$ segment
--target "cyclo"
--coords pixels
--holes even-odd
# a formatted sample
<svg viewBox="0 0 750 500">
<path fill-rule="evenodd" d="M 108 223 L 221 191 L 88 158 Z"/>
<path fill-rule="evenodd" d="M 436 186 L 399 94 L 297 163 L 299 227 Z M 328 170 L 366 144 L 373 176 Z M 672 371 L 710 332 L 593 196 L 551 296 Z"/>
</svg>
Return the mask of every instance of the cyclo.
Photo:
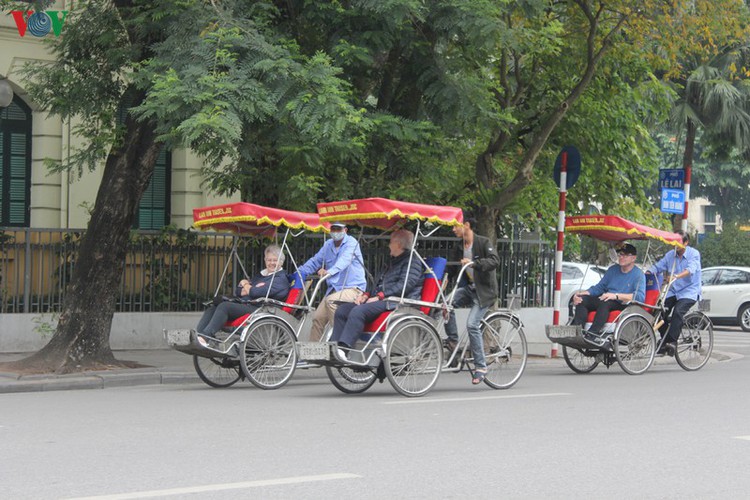
<svg viewBox="0 0 750 500">
<path fill-rule="evenodd" d="M 616 362 L 627 374 L 638 375 L 648 370 L 666 341 L 665 335 L 657 345 L 655 334 L 664 323 L 669 321 L 664 303 L 672 283 L 668 276 L 660 286 L 660 277 L 647 273 L 645 302 L 631 301 L 623 311 L 611 311 L 601 335 L 594 335 L 586 331 L 593 320 L 594 312 L 590 312 L 585 326 L 568 326 L 547 325 L 546 334 L 551 341 L 562 345 L 563 356 L 568 367 L 576 373 L 590 373 L 601 363 L 608 367 Z M 658 241 L 676 247 L 682 247 L 682 236 L 632 222 L 616 216 L 607 215 L 567 216 L 565 224 L 565 231 L 585 235 L 614 245 L 631 239 Z M 710 320 L 702 311 L 694 309 L 685 315 L 675 354 L 676 361 L 684 369 L 690 371 L 701 369 L 707 362 L 713 349 L 713 326 Z M 706 302 L 698 302 L 698 307 L 707 308 Z M 644 261 L 644 269 L 650 267 Z"/>
<path fill-rule="evenodd" d="M 226 323 L 221 334 L 204 346 L 198 340 L 199 333 L 192 330 L 166 330 L 165 335 L 168 344 L 177 350 L 193 356 L 194 367 L 201 380 L 210 386 L 220 388 L 231 386 L 244 377 L 261 389 L 276 389 L 287 383 L 297 367 L 296 339 L 313 309 L 312 305 L 323 280 L 319 280 L 312 293 L 296 272 L 286 301 L 269 298 L 270 286 L 265 297 L 253 301 L 260 306 L 253 312 Z M 297 212 L 266 207 L 248 203 L 236 203 L 193 209 L 194 227 L 254 237 L 275 237 L 279 228 L 286 228 L 280 247 L 296 270 L 297 265 L 289 249 L 289 238 L 299 236 L 305 231 L 324 232 L 328 230 L 316 214 Z M 234 241 L 214 296 L 219 296 L 219 292 L 228 274 L 230 263 L 235 262 L 247 279 L 247 274 L 238 253 L 238 237 Z"/>
<path fill-rule="evenodd" d="M 462 224 L 462 209 L 402 202 L 379 198 L 369 198 L 317 204 L 321 221 L 330 222 L 338 221 L 387 231 L 401 228 L 408 222 L 416 223 L 414 243 L 409 250 L 409 265 L 419 260 L 426 269 L 420 300 L 404 298 L 404 294 L 384 298 L 394 304 L 395 308 L 385 312 L 365 327 L 355 349 L 349 352 L 347 363 L 337 359 L 332 350 L 337 348 L 333 343 L 298 343 L 299 359 L 324 366 L 333 385 L 344 393 L 363 393 L 378 380 L 388 379 L 394 389 L 404 396 L 423 396 L 435 385 L 442 371 L 457 372 L 472 366 L 467 331 L 463 331 L 455 348 L 445 358 L 441 336 L 444 331 L 444 315 L 452 310 L 451 301 L 456 289 L 447 296 L 444 291 L 448 279 L 444 273 L 447 261 L 443 256 L 424 259 L 416 249 L 418 240 L 432 235 L 441 227 Z M 525 368 L 527 359 L 527 342 L 520 319 L 510 311 L 490 310 L 480 322 L 488 371 L 484 383 L 499 390 L 509 388 L 519 380 Z M 471 263 L 461 268 L 456 284 Z"/>
</svg>

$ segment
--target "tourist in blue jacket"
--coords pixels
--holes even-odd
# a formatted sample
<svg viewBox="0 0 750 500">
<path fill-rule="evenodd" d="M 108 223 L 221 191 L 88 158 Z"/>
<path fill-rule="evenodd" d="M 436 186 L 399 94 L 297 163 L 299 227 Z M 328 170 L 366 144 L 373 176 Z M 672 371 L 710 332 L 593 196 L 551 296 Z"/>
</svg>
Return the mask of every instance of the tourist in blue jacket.
<svg viewBox="0 0 750 500">
<path fill-rule="evenodd" d="M 403 297 L 411 299 L 419 299 L 421 295 L 424 267 L 419 259 L 411 256 L 414 235 L 409 231 L 401 229 L 393 232 L 390 239 L 389 246 L 391 261 L 386 270 L 382 273 L 373 289 L 357 298 L 354 303 L 341 304 L 336 311 L 331 341 L 337 342 L 340 347 L 351 349 L 362 332 L 365 324 L 374 320 L 382 313 L 395 308 L 397 303 L 384 300 L 388 297 L 401 297 L 403 291 Z M 336 354 L 342 361 L 346 361 L 346 352 L 340 348 Z"/>
<path fill-rule="evenodd" d="M 614 310 L 623 310 L 629 302 L 633 300 L 643 302 L 645 298 L 645 275 L 642 270 L 635 265 L 637 254 L 636 248 L 631 244 L 623 244 L 617 252 L 619 265 L 613 265 L 606 272 L 598 284 L 574 295 L 573 302 L 576 307 L 572 325 L 585 325 L 589 311 L 596 311 L 595 317 L 589 329 L 590 333 L 599 335 L 607 321 L 610 312 Z"/>
</svg>

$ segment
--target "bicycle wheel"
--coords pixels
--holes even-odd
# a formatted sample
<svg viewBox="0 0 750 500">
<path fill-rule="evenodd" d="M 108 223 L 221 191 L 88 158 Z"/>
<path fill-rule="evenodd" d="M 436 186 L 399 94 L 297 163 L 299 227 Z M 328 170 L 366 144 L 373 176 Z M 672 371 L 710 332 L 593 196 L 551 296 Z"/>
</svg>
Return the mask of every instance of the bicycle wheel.
<svg viewBox="0 0 750 500">
<path fill-rule="evenodd" d="M 655 337 L 651 324 L 641 316 L 633 315 L 623 319 L 617 327 L 614 337 L 613 347 L 617 362 L 625 372 L 631 375 L 643 374 L 652 364 L 655 353 Z"/>
<path fill-rule="evenodd" d="M 487 385 L 495 389 L 507 389 L 514 385 L 520 378 L 525 368 L 528 354 L 526 338 L 518 317 L 503 313 L 495 313 L 483 319 L 481 325 L 487 371 L 484 381 Z"/>
<path fill-rule="evenodd" d="M 688 314 L 684 318 L 684 323 L 678 341 L 675 356 L 677 363 L 684 369 L 688 371 L 694 371 L 703 367 L 707 362 L 712 352 L 713 346 L 713 325 L 709 318 L 704 314 L 700 312 L 693 312 Z"/>
<path fill-rule="evenodd" d="M 432 326 L 421 320 L 413 319 L 396 325 L 393 332 L 387 334 L 385 364 L 386 375 L 394 389 L 404 396 L 411 397 L 421 396 L 427 393 L 436 383 L 442 366 L 443 350 L 437 333 Z"/>
<path fill-rule="evenodd" d="M 286 323 L 275 317 L 267 317 L 256 321 L 249 326 L 249 330 L 245 335 L 240 352 L 241 368 L 247 378 L 256 386 L 262 389 L 275 389 L 284 386 L 292 376 L 296 367 L 297 354 L 295 345 L 296 339 L 294 334 Z"/>
<path fill-rule="evenodd" d="M 209 386 L 216 388 L 226 388 L 235 384 L 242 376 L 239 366 L 239 361 L 232 358 L 209 358 L 197 355 L 193 355 L 193 363 L 196 371 L 200 379 Z"/>
<path fill-rule="evenodd" d="M 342 392 L 348 394 L 353 394 L 362 393 L 369 389 L 376 381 L 376 376 L 372 371 L 366 368 L 352 367 L 345 366 L 341 367 L 330 366 L 326 366 L 326 372 L 333 385 Z"/>
<path fill-rule="evenodd" d="M 599 362 L 595 356 L 589 356 L 579 349 L 569 348 L 566 346 L 562 346 L 564 360 L 570 369 L 576 373 L 583 374 L 590 373 L 598 366 Z"/>
</svg>

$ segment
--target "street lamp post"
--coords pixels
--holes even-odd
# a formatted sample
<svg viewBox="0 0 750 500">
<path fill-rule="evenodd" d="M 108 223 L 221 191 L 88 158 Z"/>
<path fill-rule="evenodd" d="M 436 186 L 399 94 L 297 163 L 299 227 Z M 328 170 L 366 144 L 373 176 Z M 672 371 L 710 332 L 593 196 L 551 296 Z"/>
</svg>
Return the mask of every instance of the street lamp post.
<svg viewBox="0 0 750 500">
<path fill-rule="evenodd" d="M 14 94 L 11 85 L 7 79 L 2 79 L 0 82 L 0 108 L 4 108 L 9 106 L 12 102 Z"/>
</svg>

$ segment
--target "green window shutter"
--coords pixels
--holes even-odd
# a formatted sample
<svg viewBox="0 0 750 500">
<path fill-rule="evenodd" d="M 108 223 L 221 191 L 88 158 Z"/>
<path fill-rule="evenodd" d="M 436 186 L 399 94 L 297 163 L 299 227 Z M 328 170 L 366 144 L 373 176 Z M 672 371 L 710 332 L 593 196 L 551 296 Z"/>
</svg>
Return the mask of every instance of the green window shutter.
<svg viewBox="0 0 750 500">
<path fill-rule="evenodd" d="M 163 148 L 158 157 L 154 167 L 154 171 L 149 184 L 140 202 L 137 226 L 140 229 L 160 229 L 164 226 L 170 224 L 170 215 L 171 171 L 171 155 L 167 150 Z"/>
<path fill-rule="evenodd" d="M 16 97 L 10 106 L 0 110 L 0 226 L 28 227 L 30 216 L 31 138 L 31 113 L 29 108 Z"/>
<path fill-rule="evenodd" d="M 26 225 L 26 216 L 28 204 L 28 189 L 27 164 L 28 160 L 27 151 L 27 138 L 26 134 L 22 134 L 10 133 L 9 182 L 8 219 L 10 226 L 22 226 Z"/>
</svg>

